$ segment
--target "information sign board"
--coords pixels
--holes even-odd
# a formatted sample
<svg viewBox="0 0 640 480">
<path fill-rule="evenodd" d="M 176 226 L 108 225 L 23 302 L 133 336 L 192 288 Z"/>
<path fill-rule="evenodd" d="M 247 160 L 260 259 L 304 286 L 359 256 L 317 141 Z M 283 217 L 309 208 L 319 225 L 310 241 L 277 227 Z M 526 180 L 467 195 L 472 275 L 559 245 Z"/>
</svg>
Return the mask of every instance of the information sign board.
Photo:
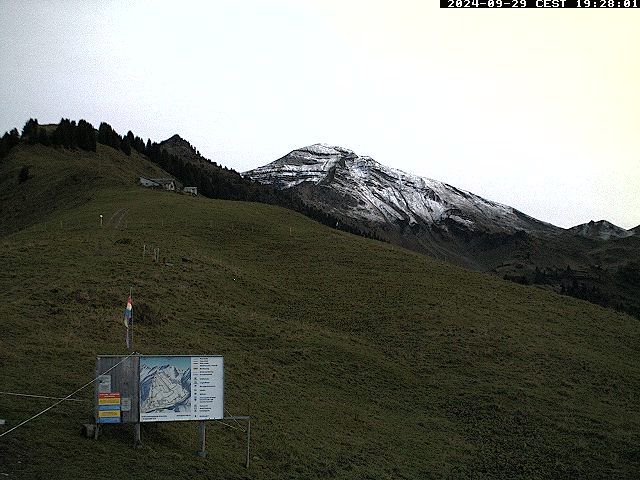
<svg viewBox="0 0 640 480">
<path fill-rule="evenodd" d="M 224 368 L 222 356 L 140 356 L 139 377 L 139 390 L 140 422 L 223 419 L 224 415 L 223 400 Z"/>
<path fill-rule="evenodd" d="M 98 423 L 121 423 L 121 412 L 120 393 L 116 392 L 111 393 L 99 393 L 98 400 Z"/>
</svg>

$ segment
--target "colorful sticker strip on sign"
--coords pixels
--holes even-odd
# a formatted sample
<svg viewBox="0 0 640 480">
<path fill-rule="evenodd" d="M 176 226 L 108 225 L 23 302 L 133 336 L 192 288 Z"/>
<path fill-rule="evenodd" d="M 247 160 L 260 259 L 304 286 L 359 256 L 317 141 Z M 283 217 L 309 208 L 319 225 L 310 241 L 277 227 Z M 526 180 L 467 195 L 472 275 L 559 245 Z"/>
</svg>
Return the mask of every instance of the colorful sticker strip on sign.
<svg viewBox="0 0 640 480">
<path fill-rule="evenodd" d="M 98 404 L 98 423 L 121 423 L 121 400 L 119 391 L 114 393 L 99 393 Z"/>
</svg>

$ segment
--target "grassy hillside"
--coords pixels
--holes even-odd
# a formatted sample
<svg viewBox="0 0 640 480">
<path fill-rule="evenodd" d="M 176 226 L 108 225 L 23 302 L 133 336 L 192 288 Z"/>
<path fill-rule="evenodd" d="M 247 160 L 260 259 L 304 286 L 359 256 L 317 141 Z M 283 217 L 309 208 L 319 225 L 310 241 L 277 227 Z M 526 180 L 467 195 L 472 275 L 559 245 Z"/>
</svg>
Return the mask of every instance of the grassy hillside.
<svg viewBox="0 0 640 480">
<path fill-rule="evenodd" d="M 116 186 L 135 185 L 139 176 L 160 177 L 169 177 L 167 173 L 135 152 L 128 156 L 112 148 L 98 144 L 96 152 L 45 147 L 41 145 L 30 146 L 20 145 L 14 148 L 7 158 L 0 160 L 0 235 L 4 235 L 41 221 L 45 221 L 50 213 L 63 209 L 71 209 L 90 201 L 97 189 Z M 28 170 L 28 180 L 20 182 L 19 177 L 21 171 L 25 166 Z"/>
<path fill-rule="evenodd" d="M 64 396 L 93 377 L 96 354 L 124 354 L 122 314 L 130 286 L 134 291 L 134 318 L 144 304 L 147 316 L 135 329 L 136 350 L 145 354 L 220 354 L 225 356 L 225 407 L 230 414 L 252 416 L 252 465 L 244 470 L 244 433 L 213 422 L 208 430 L 208 458 L 196 458 L 197 426 L 193 423 L 143 425 L 143 449 L 133 451 L 131 426 L 108 428 L 97 442 L 80 436 L 80 425 L 92 415 L 92 388 L 76 396 L 88 402 L 63 404 L 0 440 L 0 472 L 11 478 L 279 478 L 637 478 L 640 467 L 640 324 L 636 319 L 586 303 L 454 267 L 389 245 L 331 230 L 287 210 L 260 204 L 207 200 L 135 187 L 136 176 L 152 168 L 142 157 L 126 157 L 101 145 L 96 154 L 20 146 L 0 164 L 1 231 L 0 244 L 0 317 L 4 325 L 0 347 L 0 391 Z M 3 431 L 49 405 L 48 400 L 30 400 L 0 395 L 0 416 L 9 422 Z M 142 256 L 143 246 L 160 248 L 160 264 Z M 30 164 L 32 178 L 18 185 L 17 174 L 23 165 Z M 71 187 L 64 182 L 70 174 L 78 179 Z"/>
</svg>

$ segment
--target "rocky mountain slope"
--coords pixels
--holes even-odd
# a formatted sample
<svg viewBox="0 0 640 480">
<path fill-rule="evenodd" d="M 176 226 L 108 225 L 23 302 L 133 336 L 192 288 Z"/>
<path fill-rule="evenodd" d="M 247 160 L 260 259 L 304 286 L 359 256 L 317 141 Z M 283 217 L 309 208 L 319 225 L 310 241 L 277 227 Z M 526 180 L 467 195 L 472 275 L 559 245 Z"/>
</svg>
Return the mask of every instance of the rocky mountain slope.
<svg viewBox="0 0 640 480">
<path fill-rule="evenodd" d="M 617 226 L 605 220 L 598 221 L 593 221 L 570 228 L 568 231 L 574 234 L 583 236 L 589 238 L 607 240 L 614 238 L 623 238 L 631 236 L 635 234 L 634 229 L 627 230 Z"/>
<path fill-rule="evenodd" d="M 570 294 L 581 290 L 583 297 L 597 297 L 598 303 L 618 305 L 627 301 L 619 298 L 613 277 L 622 264 L 640 260 L 633 230 L 626 230 L 605 221 L 593 222 L 568 229 L 563 229 L 533 218 L 509 206 L 494 202 L 439 181 L 420 177 L 382 165 L 370 157 L 358 155 L 349 149 L 321 144 L 316 144 L 293 151 L 268 165 L 248 171 L 244 175 L 264 184 L 290 192 L 308 204 L 324 211 L 343 222 L 387 241 L 474 269 L 489 271 L 522 283 L 539 283 Z M 602 248 L 602 241 L 630 240 Z M 577 271 L 584 272 L 577 278 L 573 275 Z M 568 276 L 559 271 L 573 272 Z"/>
<path fill-rule="evenodd" d="M 356 220 L 383 224 L 428 225 L 440 228 L 445 231 L 492 232 L 506 232 L 513 233 L 521 230 L 533 232 L 554 232 L 557 228 L 528 216 L 508 206 L 493 202 L 439 181 L 423 178 L 381 165 L 370 157 L 356 155 L 353 151 L 339 147 L 318 144 L 296 150 L 275 162 L 245 173 L 255 180 L 281 188 L 290 188 L 312 184 L 319 192 L 316 202 L 332 213 Z"/>
</svg>

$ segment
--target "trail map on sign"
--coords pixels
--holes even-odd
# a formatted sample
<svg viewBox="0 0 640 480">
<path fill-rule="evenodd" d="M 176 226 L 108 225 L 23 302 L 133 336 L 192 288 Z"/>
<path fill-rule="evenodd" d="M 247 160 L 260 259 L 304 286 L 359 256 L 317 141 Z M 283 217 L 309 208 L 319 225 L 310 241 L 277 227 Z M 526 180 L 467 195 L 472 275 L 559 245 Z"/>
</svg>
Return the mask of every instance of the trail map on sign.
<svg viewBox="0 0 640 480">
<path fill-rule="evenodd" d="M 216 419 L 223 418 L 223 357 L 159 356 L 155 357 L 141 356 L 140 361 L 140 421 L 166 421 Z"/>
<path fill-rule="evenodd" d="M 192 411 L 191 398 L 191 357 L 140 357 L 140 413 L 141 421 L 165 421 L 189 419 Z"/>
</svg>

